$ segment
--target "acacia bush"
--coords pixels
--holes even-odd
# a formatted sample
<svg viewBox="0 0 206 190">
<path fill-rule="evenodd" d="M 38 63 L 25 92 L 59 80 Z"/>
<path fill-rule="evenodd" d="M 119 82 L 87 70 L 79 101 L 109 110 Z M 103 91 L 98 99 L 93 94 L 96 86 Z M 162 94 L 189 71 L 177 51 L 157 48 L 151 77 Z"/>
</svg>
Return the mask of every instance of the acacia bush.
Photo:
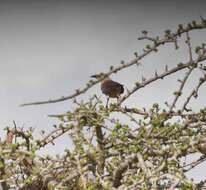
<svg viewBox="0 0 206 190">
<path fill-rule="evenodd" d="M 206 19 L 201 18 L 199 22 L 193 21 L 185 25 L 179 24 L 175 31 L 166 30 L 163 36 L 151 36 L 144 30 L 138 39 L 148 41 L 142 53 L 134 53 L 135 57 L 130 61 L 126 62 L 122 61 L 120 65 L 116 67 L 112 66 L 109 71 L 101 74 L 101 78 L 97 80 L 90 80 L 84 87 L 77 90 L 71 95 L 52 100 L 29 103 L 21 106 L 35 105 L 59 102 L 70 99 L 74 100 L 75 109 L 64 113 L 50 116 L 59 119 L 59 123 L 50 133 L 46 134 L 40 139 L 34 139 L 32 129 L 23 129 L 16 126 L 7 128 L 7 138 L 0 143 L 0 180 L 2 189 L 39 190 L 63 189 L 68 190 L 117 190 L 180 189 L 184 190 L 199 189 L 206 189 L 204 180 L 197 183 L 187 177 L 186 173 L 193 169 L 206 160 L 206 109 L 204 104 L 198 111 L 194 110 L 190 100 L 194 98 L 198 99 L 198 92 L 203 89 L 206 78 L 206 48 L 204 42 L 196 47 L 192 47 L 190 33 L 196 30 L 206 29 Z M 81 101 L 77 101 L 76 97 L 84 93 L 94 86 L 99 84 L 105 77 L 122 71 L 127 68 L 144 63 L 144 58 L 153 53 L 157 53 L 161 46 L 166 48 L 166 44 L 173 43 L 175 50 L 179 50 L 179 42 L 182 38 L 186 40 L 184 46 L 188 51 L 188 61 L 176 64 L 172 69 L 164 64 L 162 74 L 154 71 L 154 75 L 149 78 L 142 77 L 142 81 L 130 81 L 134 83 L 133 88 L 127 90 L 117 103 L 112 103 L 106 108 L 102 98 L 95 95 Z M 178 81 L 173 100 L 169 102 L 165 102 L 166 108 L 157 103 L 148 108 L 141 109 L 124 105 L 123 102 L 128 99 L 140 89 L 145 87 L 149 88 L 152 83 L 157 82 L 169 76 L 173 76 L 181 70 L 184 74 Z M 73 142 L 73 147 L 69 147 L 60 155 L 41 156 L 37 155 L 38 150 L 43 149 L 50 143 L 54 143 L 56 139 L 61 138 L 63 134 L 67 134 Z M 198 83 L 193 82 L 189 93 L 183 101 L 178 100 L 183 96 L 183 90 L 194 70 L 200 70 L 202 74 L 198 78 Z M 183 159 L 195 153 L 201 153 L 195 161 L 187 161 Z M 124 122 L 120 121 L 122 117 L 127 118 Z M 138 96 L 144 95 L 142 91 Z"/>
</svg>

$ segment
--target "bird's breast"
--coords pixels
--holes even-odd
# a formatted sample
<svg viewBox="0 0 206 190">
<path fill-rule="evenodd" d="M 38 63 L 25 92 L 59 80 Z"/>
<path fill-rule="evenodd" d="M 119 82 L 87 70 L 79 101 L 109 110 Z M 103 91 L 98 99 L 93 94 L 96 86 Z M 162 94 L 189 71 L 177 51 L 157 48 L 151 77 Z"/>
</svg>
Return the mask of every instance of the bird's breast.
<svg viewBox="0 0 206 190">
<path fill-rule="evenodd" d="M 101 85 L 101 89 L 102 93 L 112 98 L 120 97 L 118 96 L 124 92 L 123 84 L 122 86 L 120 83 L 110 80 L 106 80 L 104 81 L 103 81 Z"/>
</svg>

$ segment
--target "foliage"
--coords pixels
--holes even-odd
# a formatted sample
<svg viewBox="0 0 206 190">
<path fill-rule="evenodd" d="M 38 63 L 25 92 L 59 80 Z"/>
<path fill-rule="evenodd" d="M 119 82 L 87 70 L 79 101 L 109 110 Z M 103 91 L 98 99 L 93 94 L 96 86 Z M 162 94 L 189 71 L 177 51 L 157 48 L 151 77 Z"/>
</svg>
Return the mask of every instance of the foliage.
<svg viewBox="0 0 206 190">
<path fill-rule="evenodd" d="M 206 79 L 205 67 L 206 53 L 205 43 L 201 44 L 193 50 L 189 33 L 195 30 L 206 29 L 206 20 L 202 18 L 200 22 L 193 21 L 185 26 L 180 24 L 174 32 L 166 30 L 163 37 L 151 37 L 147 31 L 142 31 L 142 35 L 138 40 L 145 40 L 149 41 L 141 54 L 135 53 L 135 58 L 128 62 L 121 61 L 121 65 L 117 67 L 112 66 L 108 72 L 103 74 L 100 79 L 89 81 L 84 88 L 76 90 L 74 94 L 56 99 L 47 101 L 24 104 L 22 106 L 40 104 L 53 103 L 73 98 L 87 92 L 87 90 L 101 82 L 104 78 L 132 66 L 139 65 L 139 61 L 150 55 L 153 52 L 158 52 L 159 47 L 172 42 L 177 52 L 179 47 L 178 40 L 184 37 L 186 38 L 186 47 L 188 50 L 188 61 L 184 63 L 177 63 L 174 68 L 169 68 L 166 64 L 163 73 L 155 72 L 153 77 L 147 79 L 142 76 L 142 81 L 134 81 L 134 87 L 128 91 L 116 104 L 111 104 L 106 108 L 101 98 L 95 95 L 87 100 L 81 101 L 74 100 L 75 109 L 64 114 L 50 115 L 59 119 L 59 125 L 54 127 L 51 133 L 47 134 L 41 139 L 34 139 L 32 129 L 27 130 L 21 129 L 15 126 L 13 129 L 7 127 L 7 139 L 0 144 L 0 181 L 3 189 L 36 190 L 36 189 L 49 190 L 55 189 L 74 190 L 118 190 L 177 189 L 187 190 L 188 189 L 205 189 L 205 181 L 197 183 L 187 177 L 186 173 L 194 168 L 206 160 L 206 108 L 203 106 L 198 112 L 189 107 L 192 98 L 198 98 L 198 93 Z M 157 103 L 154 103 L 151 108 L 140 109 L 135 107 L 130 108 L 123 106 L 123 102 L 140 89 L 150 85 L 150 84 L 180 71 L 184 71 L 185 75 L 179 80 L 180 84 L 174 94 L 174 99 L 170 102 L 166 102 L 166 109 L 162 107 Z M 73 143 L 73 147 L 67 149 L 62 155 L 39 156 L 37 153 L 39 149 L 46 148 L 47 144 L 53 143 L 56 139 L 61 138 L 63 134 L 68 134 Z M 182 105 L 178 103 L 179 98 L 183 96 L 183 90 L 191 75 L 195 70 L 199 70 L 203 73 L 199 78 L 198 83 L 191 87 L 191 92 L 185 99 Z M 201 153 L 199 157 L 196 161 L 188 163 L 184 161 L 186 157 L 195 153 Z M 128 118 L 124 122 L 120 121 L 122 117 Z"/>
</svg>

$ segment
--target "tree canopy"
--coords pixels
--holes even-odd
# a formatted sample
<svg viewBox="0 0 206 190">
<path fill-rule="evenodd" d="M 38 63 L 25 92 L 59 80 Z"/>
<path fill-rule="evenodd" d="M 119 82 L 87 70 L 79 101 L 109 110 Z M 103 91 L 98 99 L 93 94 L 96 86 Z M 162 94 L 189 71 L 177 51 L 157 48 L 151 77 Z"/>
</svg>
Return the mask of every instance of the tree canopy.
<svg viewBox="0 0 206 190">
<path fill-rule="evenodd" d="M 176 189 L 189 190 L 206 188 L 205 181 L 198 183 L 187 177 L 186 173 L 193 169 L 206 160 L 206 108 L 204 104 L 198 111 L 194 110 L 191 101 L 194 97 L 198 101 L 198 91 L 203 90 L 206 79 L 206 49 L 204 41 L 196 47 L 192 46 L 190 34 L 194 31 L 203 29 L 204 33 L 206 28 L 206 19 L 202 18 L 199 22 L 193 21 L 185 25 L 179 24 L 175 30 L 165 30 L 164 36 L 151 36 L 149 32 L 144 30 L 138 40 L 146 40 L 146 45 L 141 53 L 134 52 L 134 58 L 129 61 L 122 61 L 118 67 L 111 66 L 108 72 L 101 73 L 98 79 L 88 81 L 85 87 L 76 90 L 73 94 L 52 100 L 27 103 L 20 106 L 28 106 L 58 102 L 72 99 L 75 108 L 66 112 L 49 116 L 59 119 L 59 124 L 53 126 L 52 132 L 43 135 L 41 139 L 33 138 L 33 129 L 19 128 L 14 121 L 14 127 L 7 128 L 7 138 L 0 142 L 0 181 L 3 190 L 11 189 L 28 190 L 35 190 L 39 189 L 46 190 L 58 189 L 71 190 L 119 190 Z M 104 78 L 140 64 L 144 64 L 144 58 L 160 51 L 160 47 L 166 48 L 168 44 L 174 44 L 174 48 L 179 51 L 181 38 L 185 40 L 183 48 L 187 49 L 188 54 L 187 61 L 175 64 L 171 69 L 166 65 L 162 65 L 162 73 L 154 71 L 154 75 L 149 78 L 142 77 L 142 81 L 131 81 L 134 87 L 126 91 L 116 103 L 111 103 L 106 108 L 104 99 L 94 94 L 87 99 L 76 98 L 82 94 L 87 93 L 89 89 L 100 83 Z M 172 102 L 165 102 L 164 108 L 157 102 L 148 108 L 129 107 L 123 103 L 136 93 L 139 89 L 147 87 L 168 77 L 173 77 L 179 70 L 184 73 L 178 81 Z M 66 133 L 72 141 L 74 147 L 69 147 L 59 155 L 44 156 L 37 153 L 40 149 L 46 149 L 48 144 L 54 144 L 56 139 L 61 138 Z M 193 86 L 190 86 L 190 93 L 183 96 L 183 91 L 191 76 L 196 69 L 202 74 L 197 76 L 198 82 L 192 82 Z M 185 159 L 194 153 L 200 153 L 196 161 L 189 162 Z M 145 95 L 142 91 L 138 96 Z M 123 122 L 121 118 L 126 118 Z"/>
</svg>

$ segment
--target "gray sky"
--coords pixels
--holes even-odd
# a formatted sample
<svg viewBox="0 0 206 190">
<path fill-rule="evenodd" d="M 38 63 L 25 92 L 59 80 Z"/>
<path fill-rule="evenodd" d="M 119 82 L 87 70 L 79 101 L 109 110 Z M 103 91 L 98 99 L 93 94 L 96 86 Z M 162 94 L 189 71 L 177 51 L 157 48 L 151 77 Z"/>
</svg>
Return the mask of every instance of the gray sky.
<svg viewBox="0 0 206 190">
<path fill-rule="evenodd" d="M 205 12 L 206 2 L 198 0 L 194 1 L 148 1 L 150 0 L 142 1 L 138 0 L 134 1 L 97 1 L 93 0 L 71 1 L 54 0 L 30 1 L 32 0 L 22 1 L 0 0 L 0 21 L 1 25 L 0 34 L 0 97 L 1 103 L 0 112 L 1 118 L 0 122 L 2 130 L 6 126 L 12 126 L 12 121 L 15 120 L 19 126 L 32 127 L 36 127 L 36 133 L 42 129 L 51 130 L 51 125 L 57 122 L 57 121 L 47 117 L 48 114 L 63 113 L 72 107 L 71 101 L 61 103 L 42 106 L 37 106 L 21 108 L 19 105 L 28 101 L 45 100 L 58 97 L 72 93 L 75 89 L 82 86 L 89 80 L 89 76 L 97 72 L 106 71 L 110 65 L 118 66 L 121 60 L 131 60 L 135 51 L 141 51 L 144 43 L 137 41 L 138 34 L 144 29 L 150 30 L 153 35 L 161 35 L 165 29 L 176 27 L 180 23 L 184 24 L 192 20 L 198 20 L 200 15 L 206 16 Z M 161 71 L 166 63 L 172 67 L 180 61 L 186 60 L 186 50 L 182 49 L 180 53 L 176 52 L 169 46 L 163 50 L 157 55 L 152 55 L 145 59 L 141 67 L 131 69 L 113 76 L 114 79 L 118 80 L 128 88 L 133 86 L 132 80 L 140 79 L 142 74 L 149 77 L 155 69 Z M 131 104 L 138 107 L 148 106 L 160 100 L 164 101 L 172 98 L 172 91 L 175 89 L 176 81 L 169 80 L 162 81 L 157 85 L 155 84 L 150 88 L 144 90 L 144 96 L 133 96 L 126 104 Z M 201 43 L 205 37 L 206 31 L 200 31 L 193 34 L 195 44 Z M 51 153 L 55 153 L 61 150 L 62 144 L 66 142 L 59 141 L 55 149 L 52 147 L 48 147 L 47 151 Z M 200 96 L 200 103 L 194 102 L 194 108 L 198 108 L 203 102 L 203 96 Z M 193 172 L 194 176 L 199 179 L 203 176 L 201 172 Z M 87 92 L 91 95 L 100 88 L 96 87 Z M 167 88 L 170 83 L 171 89 Z"/>
</svg>

